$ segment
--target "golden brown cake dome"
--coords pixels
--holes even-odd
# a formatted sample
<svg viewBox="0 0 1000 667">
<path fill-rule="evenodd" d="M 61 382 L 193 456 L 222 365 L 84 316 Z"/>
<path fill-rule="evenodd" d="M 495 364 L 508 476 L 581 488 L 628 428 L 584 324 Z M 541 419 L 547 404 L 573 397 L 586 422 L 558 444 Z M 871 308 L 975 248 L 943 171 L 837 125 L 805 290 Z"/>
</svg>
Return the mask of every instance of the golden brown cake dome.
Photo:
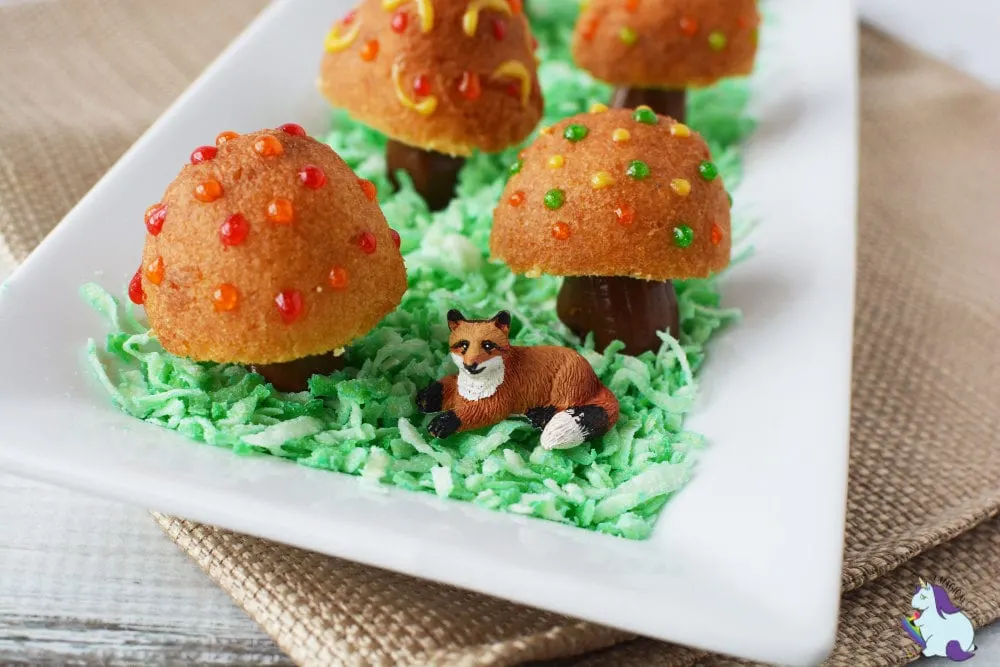
<svg viewBox="0 0 1000 667">
<path fill-rule="evenodd" d="M 757 37 L 760 20 L 756 0 L 589 0 L 579 18 L 574 35 L 573 52 L 576 62 L 601 80 L 623 87 L 680 89 L 711 84 L 722 78 L 748 74 L 752 71 L 757 48 Z"/>
<path fill-rule="evenodd" d="M 355 118 L 404 144 L 449 155 L 467 156 L 477 149 L 495 153 L 523 140 L 536 126 L 542 114 L 542 95 L 537 79 L 534 43 L 520 0 L 365 0 L 333 26 L 326 40 L 319 87 L 333 105 L 344 108 Z"/>
<path fill-rule="evenodd" d="M 568 118 L 546 130 L 523 153 L 496 209 L 491 239 L 491 252 L 519 273 L 545 273 L 564 276 L 618 276 L 660 281 L 708 276 L 727 266 L 730 258 L 730 200 L 704 140 L 685 125 L 655 114 L 649 108 L 608 110 L 600 104 L 591 112 Z"/>
<path fill-rule="evenodd" d="M 341 348 L 368 331 L 399 304 L 407 284 L 396 233 L 390 229 L 375 199 L 374 184 L 360 179 L 331 148 L 307 136 L 300 126 L 293 125 L 241 135 L 226 131 L 217 138 L 217 145 L 198 148 L 159 201 L 146 212 L 147 234 L 141 269 L 129 292 L 135 301 L 144 301 L 150 324 L 166 351 L 203 361 L 269 364 L 291 361 Z"/>
</svg>

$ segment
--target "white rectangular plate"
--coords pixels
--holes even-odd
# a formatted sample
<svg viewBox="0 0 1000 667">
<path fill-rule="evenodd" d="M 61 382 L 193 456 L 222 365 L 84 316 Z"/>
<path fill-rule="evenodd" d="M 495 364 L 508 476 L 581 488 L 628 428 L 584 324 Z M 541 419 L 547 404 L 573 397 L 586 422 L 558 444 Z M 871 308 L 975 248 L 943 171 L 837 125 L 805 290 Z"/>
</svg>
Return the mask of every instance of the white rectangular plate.
<svg viewBox="0 0 1000 667">
<path fill-rule="evenodd" d="M 763 221 L 753 235 L 756 255 L 727 275 L 724 293 L 727 304 L 743 308 L 746 320 L 715 340 L 702 376 L 702 397 L 689 427 L 706 434 L 712 442 L 690 486 L 669 503 L 650 541 L 632 542 L 395 489 L 373 492 L 351 477 L 307 469 L 269 458 L 241 458 L 130 418 L 115 409 L 82 363 L 86 338 L 104 338 L 103 323 L 81 303 L 77 287 L 90 280 L 118 289 L 133 274 L 143 240 L 142 213 L 162 192 L 194 146 L 208 142 L 222 129 L 247 131 L 293 121 L 322 134 L 330 114 L 313 87 L 325 31 L 347 8 L 347 0 L 284 0 L 274 3 L 127 153 L 11 278 L 0 298 L 0 461 L 8 470 L 224 527 L 466 588 L 683 644 L 785 664 L 814 664 L 832 647 L 838 607 L 848 439 L 856 196 L 856 24 L 852 7 L 840 0 L 773 0 L 766 4 L 774 19 L 763 37 L 768 57 L 755 83 L 755 113 L 761 125 L 746 150 L 747 177 L 736 198 L 743 211 Z"/>
</svg>

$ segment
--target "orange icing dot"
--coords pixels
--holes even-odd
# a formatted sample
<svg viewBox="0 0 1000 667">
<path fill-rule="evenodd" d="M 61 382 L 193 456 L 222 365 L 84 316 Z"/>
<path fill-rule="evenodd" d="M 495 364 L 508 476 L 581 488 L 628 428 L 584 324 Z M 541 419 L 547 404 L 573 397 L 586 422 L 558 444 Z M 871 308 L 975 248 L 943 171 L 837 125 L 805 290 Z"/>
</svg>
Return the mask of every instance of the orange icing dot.
<svg viewBox="0 0 1000 667">
<path fill-rule="evenodd" d="M 372 181 L 365 179 L 359 179 L 358 183 L 368 200 L 374 202 L 377 197 L 377 187 Z"/>
<path fill-rule="evenodd" d="M 571 235 L 571 230 L 568 224 L 564 222 L 557 222 L 552 227 L 551 234 L 557 240 L 567 240 Z"/>
<path fill-rule="evenodd" d="M 204 203 L 210 203 L 220 198 L 224 192 L 222 186 L 216 179 L 209 179 L 198 184 L 194 190 L 194 195 L 196 199 Z"/>
<path fill-rule="evenodd" d="M 264 157 L 272 157 L 281 155 L 284 150 L 282 145 L 278 139 L 270 135 L 266 135 L 257 139 L 254 144 L 254 150 L 260 155 Z"/>
<path fill-rule="evenodd" d="M 638 8 L 641 0 L 626 0 L 626 10 L 630 12 L 635 12 Z"/>
<path fill-rule="evenodd" d="M 340 266 L 335 266 L 330 270 L 329 277 L 329 284 L 335 289 L 340 290 L 346 288 L 348 281 L 348 273 L 346 269 Z"/>
<path fill-rule="evenodd" d="M 164 276 L 164 263 L 162 257 L 158 256 L 147 265 L 145 269 L 145 277 L 154 285 L 159 285 L 162 283 Z"/>
<path fill-rule="evenodd" d="M 682 34 L 690 37 L 696 35 L 698 31 L 698 22 L 696 18 L 685 16 L 681 18 L 679 23 Z"/>
<path fill-rule="evenodd" d="M 294 218 L 294 208 L 293 204 L 289 199 L 277 198 L 272 200 L 268 203 L 266 213 L 269 220 L 274 223 L 279 224 L 289 224 L 293 222 Z"/>
<path fill-rule="evenodd" d="M 228 283 L 224 283 L 217 286 L 213 292 L 212 297 L 213 305 L 215 312 L 229 312 L 235 310 L 239 303 L 239 293 L 235 286 Z"/>
<path fill-rule="evenodd" d="M 362 60 L 370 62 L 376 58 L 379 52 L 379 42 L 374 39 L 367 42 L 361 49 L 359 54 Z"/>
<path fill-rule="evenodd" d="M 215 142 L 217 146 L 221 146 L 230 140 L 240 137 L 239 133 L 231 131 L 224 131 L 217 135 Z"/>
<path fill-rule="evenodd" d="M 632 205 L 626 202 L 619 205 L 614 211 L 619 224 L 626 227 L 632 225 L 635 219 L 636 211 Z"/>
<path fill-rule="evenodd" d="M 710 234 L 711 243 L 716 246 L 718 246 L 722 242 L 723 238 L 723 230 L 717 223 L 713 223 Z"/>
<path fill-rule="evenodd" d="M 525 193 L 522 191 L 517 191 L 512 193 L 508 199 L 509 204 L 512 206 L 517 207 L 523 204 L 525 200 Z"/>
<path fill-rule="evenodd" d="M 581 37 L 585 40 L 590 41 L 595 37 L 600 21 L 598 17 L 592 17 L 581 23 L 580 32 Z"/>
<path fill-rule="evenodd" d="M 514 15 L 520 15 L 523 11 L 523 0 L 509 0 L 511 10 Z"/>
<path fill-rule="evenodd" d="M 479 98 L 482 91 L 480 77 L 476 73 L 469 71 L 464 71 L 459 82 L 458 88 L 461 94 L 468 100 L 473 101 Z"/>
</svg>

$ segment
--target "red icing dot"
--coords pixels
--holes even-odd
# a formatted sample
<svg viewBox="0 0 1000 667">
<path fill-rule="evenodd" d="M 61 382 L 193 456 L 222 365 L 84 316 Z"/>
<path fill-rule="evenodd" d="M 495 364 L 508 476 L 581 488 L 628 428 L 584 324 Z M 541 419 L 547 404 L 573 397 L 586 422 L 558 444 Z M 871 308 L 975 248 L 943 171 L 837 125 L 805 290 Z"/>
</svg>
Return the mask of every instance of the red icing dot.
<svg viewBox="0 0 1000 667">
<path fill-rule="evenodd" d="M 243 215 L 237 213 L 228 217 L 219 227 L 219 237 L 222 244 L 226 246 L 236 246 L 242 244 L 246 239 L 250 230 L 249 224 Z"/>
<path fill-rule="evenodd" d="M 297 290 L 287 290 L 281 292 L 276 295 L 274 302 L 284 323 L 289 324 L 294 322 L 302 315 L 304 308 L 304 304 L 302 294 Z"/>
<path fill-rule="evenodd" d="M 712 226 L 710 234 L 711 243 L 716 246 L 717 246 L 722 242 L 723 238 L 723 231 L 721 227 L 715 222 Z"/>
<path fill-rule="evenodd" d="M 396 230 L 390 228 L 389 232 L 398 250 L 401 246 L 401 238 L 399 234 Z"/>
<path fill-rule="evenodd" d="M 521 206 L 525 199 L 525 193 L 522 191 L 516 191 L 509 196 L 508 201 L 511 206 L 516 207 Z"/>
<path fill-rule="evenodd" d="M 302 185 L 311 189 L 318 189 L 323 187 L 327 181 L 325 174 L 320 167 L 313 165 L 304 165 L 298 172 L 298 177 Z"/>
<path fill-rule="evenodd" d="M 564 222 L 557 222 L 552 227 L 551 234 L 557 240 L 567 240 L 571 234 L 570 226 Z"/>
<path fill-rule="evenodd" d="M 153 285 L 159 285 L 162 283 L 164 276 L 164 263 L 162 257 L 158 256 L 147 265 L 145 271 L 145 276 Z"/>
<path fill-rule="evenodd" d="M 507 94 L 511 96 L 516 98 L 520 98 L 522 91 L 520 83 L 511 83 L 506 86 L 506 90 Z"/>
<path fill-rule="evenodd" d="M 492 19 L 491 26 L 493 36 L 496 40 L 501 41 L 505 39 L 507 31 L 506 23 L 500 19 Z"/>
<path fill-rule="evenodd" d="M 359 179 L 359 184 L 364 194 L 369 200 L 374 202 L 377 197 L 377 188 L 374 183 L 366 179 Z"/>
<path fill-rule="evenodd" d="M 142 285 L 141 267 L 136 272 L 130 281 L 128 287 L 128 295 L 131 301 L 137 305 L 142 305 L 145 300 L 145 294 Z"/>
<path fill-rule="evenodd" d="M 334 266 L 329 273 L 329 283 L 333 288 L 338 290 L 346 288 L 348 281 L 348 273 L 345 268 L 338 266 Z"/>
<path fill-rule="evenodd" d="M 696 35 L 698 31 L 698 20 L 692 17 L 685 16 L 681 18 L 679 23 L 681 31 L 683 34 L 690 37 Z"/>
<path fill-rule="evenodd" d="M 293 123 L 287 123 L 280 126 L 278 129 L 286 134 L 294 136 L 307 136 L 305 129 L 300 125 Z"/>
<path fill-rule="evenodd" d="M 376 58 L 379 52 L 379 41 L 373 39 L 364 44 L 364 45 L 361 49 L 359 54 L 362 60 L 370 62 Z"/>
<path fill-rule="evenodd" d="M 191 153 L 190 158 L 191 164 L 200 164 L 206 161 L 210 161 L 216 157 L 218 150 L 215 146 L 202 146 L 197 148 Z"/>
<path fill-rule="evenodd" d="M 352 10 L 346 14 L 343 18 L 341 22 L 344 26 L 352 24 L 356 18 L 356 11 Z"/>
<path fill-rule="evenodd" d="M 631 204 L 623 203 L 615 208 L 615 215 L 620 225 L 625 226 L 630 226 L 634 222 L 636 214 L 635 208 Z"/>
<path fill-rule="evenodd" d="M 480 78 L 476 73 L 469 71 L 464 71 L 458 86 L 459 90 L 465 98 L 471 101 L 478 99 L 482 93 Z"/>
<path fill-rule="evenodd" d="M 392 17 L 390 25 L 393 31 L 399 34 L 404 33 L 407 27 L 409 18 L 408 15 L 405 11 L 397 11 Z"/>
<path fill-rule="evenodd" d="M 166 219 L 167 209 L 166 204 L 158 203 L 146 209 L 144 219 L 147 230 L 151 235 L 155 236 L 159 235 Z"/>
<path fill-rule="evenodd" d="M 362 251 L 367 254 L 373 254 L 377 248 L 377 240 L 375 236 L 369 232 L 362 232 L 359 237 L 358 243 Z"/>
<path fill-rule="evenodd" d="M 413 81 L 413 89 L 415 94 L 420 97 L 424 97 L 430 94 L 431 90 L 431 83 L 429 78 L 426 75 L 422 74 L 415 77 Z"/>
</svg>

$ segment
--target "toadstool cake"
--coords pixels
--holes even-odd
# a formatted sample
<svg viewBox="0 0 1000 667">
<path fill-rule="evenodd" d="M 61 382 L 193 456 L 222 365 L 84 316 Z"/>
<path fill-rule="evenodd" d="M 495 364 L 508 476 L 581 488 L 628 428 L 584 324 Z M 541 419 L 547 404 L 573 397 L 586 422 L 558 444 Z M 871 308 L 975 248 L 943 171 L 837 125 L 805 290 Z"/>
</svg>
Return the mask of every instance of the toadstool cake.
<svg viewBox="0 0 1000 667">
<path fill-rule="evenodd" d="M 525 139 L 537 125 L 542 113 L 542 95 L 537 79 L 533 40 L 520 0 L 366 0 L 333 26 L 326 40 L 319 87 L 331 104 L 344 109 L 355 118 L 389 137 L 386 154 L 390 179 L 400 170 L 406 171 L 433 211 L 443 209 L 453 197 L 459 169 L 472 151 L 498 152 Z"/>
<path fill-rule="evenodd" d="M 750 74 L 756 56 L 759 16 L 755 0 L 590 0 L 579 18 L 573 38 L 573 52 L 576 62 L 599 79 L 617 86 L 612 106 L 626 108 L 647 105 L 659 113 L 684 122 L 686 115 L 686 88 L 710 85 L 723 78 Z"/>
<path fill-rule="evenodd" d="M 596 105 L 591 112 L 566 119 L 545 132 L 523 152 L 517 173 L 510 178 L 495 214 L 490 244 L 493 255 L 507 263 L 514 272 L 532 275 L 545 273 L 565 277 L 557 302 L 558 317 L 581 337 L 592 331 L 599 349 L 616 339 L 624 341 L 627 353 L 635 355 L 661 347 L 657 331 L 668 331 L 677 338 L 680 332 L 676 296 L 671 280 L 705 277 L 726 267 L 730 259 L 730 200 L 704 140 L 688 128 L 645 107 L 632 111 Z"/>
<path fill-rule="evenodd" d="M 216 146 L 199 147 L 157 204 L 146 212 L 147 235 L 140 269 L 129 287 L 132 301 L 144 304 L 151 327 L 167 352 L 201 361 L 249 364 L 282 391 L 302 391 L 313 372 L 330 372 L 337 366 L 336 351 L 365 334 L 398 305 L 406 288 L 406 275 L 395 232 L 390 229 L 376 201 L 374 185 L 357 177 L 348 165 L 329 147 L 307 136 L 300 126 L 293 124 L 240 136 L 229 131 L 219 135 Z"/>
</svg>

